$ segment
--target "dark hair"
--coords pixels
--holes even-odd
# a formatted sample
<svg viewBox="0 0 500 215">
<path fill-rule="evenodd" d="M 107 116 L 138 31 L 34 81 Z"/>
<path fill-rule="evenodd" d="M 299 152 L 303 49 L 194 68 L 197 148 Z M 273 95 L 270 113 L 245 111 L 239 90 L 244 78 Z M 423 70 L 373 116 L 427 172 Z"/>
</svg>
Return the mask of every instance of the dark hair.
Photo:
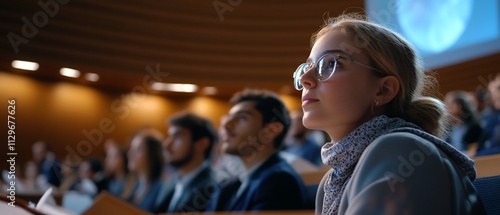
<svg viewBox="0 0 500 215">
<path fill-rule="evenodd" d="M 142 138 L 147 154 L 148 163 L 149 171 L 149 181 L 153 181 L 160 178 L 162 171 L 162 166 L 164 162 L 163 154 L 162 149 L 162 138 L 158 131 L 152 130 L 146 129 L 148 130 L 142 130 L 133 136 L 138 136 Z"/>
<path fill-rule="evenodd" d="M 121 147 L 117 146 L 117 147 L 119 151 L 119 155 L 122 160 L 123 160 L 122 169 L 126 174 L 129 172 L 128 167 L 128 161 L 127 150 Z"/>
<path fill-rule="evenodd" d="M 471 97 L 467 92 L 463 91 L 451 91 L 453 92 L 449 92 L 449 97 L 450 95 L 453 100 L 453 101 L 460 105 L 460 120 L 464 122 L 466 124 L 478 124 L 480 120 L 478 115 L 477 108 L 474 102 Z"/>
<path fill-rule="evenodd" d="M 168 121 L 169 125 L 178 126 L 184 128 L 190 131 L 191 139 L 193 143 L 205 137 L 209 138 L 209 145 L 205 152 L 205 159 L 209 158 L 211 154 L 213 146 L 218 139 L 216 130 L 211 121 L 199 116 L 194 114 L 190 112 L 182 112 L 171 117 Z"/>
<path fill-rule="evenodd" d="M 262 116 L 262 120 L 264 125 L 272 122 L 281 122 L 283 126 L 283 131 L 275 138 L 274 142 L 274 146 L 276 149 L 280 148 L 287 133 L 290 126 L 290 121 L 291 121 L 289 113 L 286 107 L 278 95 L 273 92 L 266 90 L 246 89 L 237 93 L 231 98 L 230 103 L 233 106 L 239 103 L 246 101 L 252 101 L 256 102 L 255 109 L 259 111 Z"/>
<path fill-rule="evenodd" d="M 52 146 L 45 140 L 40 140 L 42 141 L 38 141 L 37 143 L 42 144 L 45 151 L 48 152 L 52 152 Z"/>
<path fill-rule="evenodd" d="M 93 173 L 97 173 L 103 171 L 103 166 L 100 160 L 96 158 L 91 158 L 87 160 L 84 162 L 88 162 L 90 167 L 90 169 Z"/>
</svg>

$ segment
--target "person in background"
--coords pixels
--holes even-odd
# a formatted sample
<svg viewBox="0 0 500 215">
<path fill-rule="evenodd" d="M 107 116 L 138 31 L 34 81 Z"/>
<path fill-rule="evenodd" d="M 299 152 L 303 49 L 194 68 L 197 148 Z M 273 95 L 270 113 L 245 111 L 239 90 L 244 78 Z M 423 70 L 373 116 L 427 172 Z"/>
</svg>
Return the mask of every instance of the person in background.
<svg viewBox="0 0 500 215">
<path fill-rule="evenodd" d="M 270 91 L 260 90 L 245 90 L 234 95 L 230 102 L 232 106 L 229 112 L 221 121 L 221 138 L 223 143 L 222 148 L 223 152 L 239 156 L 245 167 L 245 172 L 237 177 L 233 177 L 224 182 L 215 198 L 210 201 L 210 211 L 248 211 L 271 210 L 284 210 L 305 209 L 307 202 L 307 192 L 302 180 L 289 164 L 278 155 L 278 150 L 282 147 L 283 141 L 288 130 L 290 118 L 288 111 L 279 97 Z"/>
<path fill-rule="evenodd" d="M 74 185 L 69 190 L 74 190 L 82 194 L 88 195 L 92 197 L 96 196 L 102 189 L 102 185 L 104 178 L 103 168 L 102 164 L 99 160 L 95 158 L 91 158 L 84 161 L 79 165 L 78 172 L 78 179 Z"/>
<path fill-rule="evenodd" d="M 19 193 L 30 193 L 28 192 L 35 193 L 42 193 L 46 191 L 50 187 L 46 182 L 44 178 L 39 174 L 38 169 L 36 163 L 32 161 L 28 161 L 24 166 L 24 177 L 18 185 L 16 182 L 17 188 Z"/>
<path fill-rule="evenodd" d="M 144 129 L 136 133 L 133 137 L 130 143 L 130 148 L 128 152 L 128 168 L 130 172 L 137 175 L 138 179 L 137 183 L 134 187 L 131 195 L 127 200 L 150 212 L 154 212 L 155 208 L 155 201 L 161 187 L 162 183 L 161 177 L 163 161 L 163 156 L 161 143 L 163 138 L 161 134 L 158 131 L 150 129 Z"/>
<path fill-rule="evenodd" d="M 114 195 L 119 197 L 126 198 L 124 191 L 126 186 L 129 182 L 133 176 L 129 175 L 128 168 L 128 164 L 127 151 L 121 148 L 117 143 L 112 140 L 107 140 L 105 146 L 106 149 L 105 166 L 104 170 L 105 174 L 105 181 L 103 189 Z"/>
<path fill-rule="evenodd" d="M 310 162 L 318 167 L 322 166 L 321 153 L 321 148 L 318 144 L 311 141 L 306 138 L 310 130 L 305 127 L 302 122 L 303 114 L 302 110 L 298 110 L 291 113 L 291 122 L 290 129 L 287 136 L 289 136 L 288 141 L 285 145 L 285 151 L 300 157 Z"/>
<path fill-rule="evenodd" d="M 61 182 L 62 176 L 60 173 L 61 163 L 55 156 L 50 145 L 44 141 L 38 141 L 32 145 L 32 150 L 33 160 L 37 165 L 39 173 L 45 178 L 46 182 L 55 187 L 59 186 Z"/>
<path fill-rule="evenodd" d="M 209 120 L 189 112 L 181 112 L 171 117 L 168 121 L 168 136 L 163 143 L 163 147 L 168 153 L 170 160 L 170 165 L 176 169 L 176 175 L 172 177 L 170 186 L 166 185 L 166 195 L 163 201 L 157 210 L 158 213 L 165 212 L 205 212 L 208 200 L 213 198 L 215 191 L 218 187 L 218 183 L 215 171 L 211 168 L 209 160 L 211 156 L 213 146 L 217 140 L 217 134 L 215 128 Z"/>
<path fill-rule="evenodd" d="M 79 163 L 70 161 L 67 161 L 62 164 L 61 171 L 62 178 L 61 184 L 57 190 L 58 194 L 63 194 L 71 189 L 73 189 L 74 183 L 75 185 L 78 180 L 78 175 Z"/>
<path fill-rule="evenodd" d="M 446 141 L 462 152 L 470 157 L 472 157 L 476 153 L 478 141 L 482 131 L 480 123 L 479 114 L 477 111 L 476 106 L 469 93 L 462 91 L 453 91 L 448 93 L 445 97 L 446 111 L 452 116 L 451 121 L 451 130 Z"/>
<path fill-rule="evenodd" d="M 488 89 L 490 96 L 490 109 L 489 113 L 484 118 L 483 132 L 480 137 L 478 150 L 475 156 L 481 156 L 495 154 L 500 153 L 500 73 L 498 73 L 493 80 L 490 81 L 488 85 Z"/>
<path fill-rule="evenodd" d="M 224 142 L 219 139 L 214 146 L 213 152 L 212 165 L 216 171 L 218 175 L 218 181 L 224 181 L 232 177 L 236 177 L 244 172 L 245 172 L 245 168 L 241 160 L 238 156 L 226 153 L 225 154 L 222 147 Z M 223 130 L 222 126 L 219 126 L 217 132 L 219 137 Z M 222 121 L 224 117 L 221 117 L 220 121 Z"/>
<path fill-rule="evenodd" d="M 327 215 L 342 214 L 437 214 L 441 215 L 472 214 L 482 214 L 484 210 L 472 183 L 476 176 L 474 164 L 472 160 L 438 137 L 443 129 L 442 117 L 445 116 L 445 108 L 441 101 L 434 98 L 422 96 L 422 92 L 431 77 L 426 78 L 420 59 L 411 44 L 395 32 L 382 26 L 369 21 L 357 14 L 343 14 L 338 17 L 328 19 L 318 32 L 311 37 L 312 48 L 305 63 L 299 65 L 293 75 L 295 89 L 302 91 L 303 124 L 310 129 L 324 130 L 330 137 L 331 141 L 322 146 L 322 162 L 331 167 L 319 186 L 317 202 L 317 212 Z"/>
</svg>

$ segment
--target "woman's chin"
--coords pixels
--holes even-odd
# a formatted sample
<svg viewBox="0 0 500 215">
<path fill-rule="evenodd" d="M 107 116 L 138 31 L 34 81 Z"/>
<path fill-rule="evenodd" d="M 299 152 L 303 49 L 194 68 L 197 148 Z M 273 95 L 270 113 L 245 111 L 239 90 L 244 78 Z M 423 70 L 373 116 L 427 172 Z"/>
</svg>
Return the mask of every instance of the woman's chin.
<svg viewBox="0 0 500 215">
<path fill-rule="evenodd" d="M 303 125 L 307 128 L 313 130 L 322 130 L 324 129 L 320 126 L 321 124 L 319 118 L 315 117 L 312 114 L 310 115 L 307 116 L 305 114 L 303 120 Z"/>
</svg>

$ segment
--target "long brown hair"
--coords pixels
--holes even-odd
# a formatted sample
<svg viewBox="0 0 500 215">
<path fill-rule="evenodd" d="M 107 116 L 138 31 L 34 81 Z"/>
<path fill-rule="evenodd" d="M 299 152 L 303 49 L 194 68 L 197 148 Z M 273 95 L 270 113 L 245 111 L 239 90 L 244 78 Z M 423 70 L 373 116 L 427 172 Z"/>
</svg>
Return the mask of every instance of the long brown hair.
<svg viewBox="0 0 500 215">
<path fill-rule="evenodd" d="M 444 104 L 439 100 L 432 97 L 423 96 L 424 90 L 433 90 L 436 83 L 432 77 L 425 72 L 420 58 L 411 44 L 402 37 L 390 29 L 366 20 L 364 16 L 351 13 L 328 19 L 319 31 L 312 36 L 311 40 L 312 46 L 319 37 L 332 30 L 339 30 L 352 38 L 355 47 L 346 47 L 348 52 L 365 52 L 370 59 L 372 66 L 376 69 L 385 72 L 385 75 L 395 76 L 398 80 L 400 85 L 400 90 L 394 99 L 386 105 L 384 114 L 390 117 L 399 117 L 404 119 L 417 125 L 426 131 L 439 136 L 444 132 L 445 122 L 445 111 Z"/>
</svg>

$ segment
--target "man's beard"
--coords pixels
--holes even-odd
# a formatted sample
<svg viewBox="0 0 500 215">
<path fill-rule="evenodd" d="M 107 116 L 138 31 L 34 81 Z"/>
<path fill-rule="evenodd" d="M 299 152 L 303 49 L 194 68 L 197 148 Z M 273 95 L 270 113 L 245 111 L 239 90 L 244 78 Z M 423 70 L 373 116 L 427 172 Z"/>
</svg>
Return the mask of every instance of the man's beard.
<svg viewBox="0 0 500 215">
<path fill-rule="evenodd" d="M 194 155 L 193 145 L 192 144 L 188 151 L 186 155 L 177 160 L 172 160 L 170 161 L 170 165 L 176 168 L 179 168 L 190 162 L 193 159 Z"/>
</svg>

